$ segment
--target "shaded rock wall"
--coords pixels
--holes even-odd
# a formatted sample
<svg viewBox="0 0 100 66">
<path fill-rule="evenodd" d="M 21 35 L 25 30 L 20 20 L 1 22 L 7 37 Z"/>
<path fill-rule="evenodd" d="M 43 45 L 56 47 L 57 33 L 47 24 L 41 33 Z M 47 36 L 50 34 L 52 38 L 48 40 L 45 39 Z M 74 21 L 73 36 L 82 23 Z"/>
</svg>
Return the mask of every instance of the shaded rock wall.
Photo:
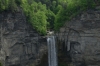
<svg viewBox="0 0 100 66">
<path fill-rule="evenodd" d="M 67 47 L 66 51 L 70 52 L 70 54 L 73 66 L 100 66 L 100 62 L 99 64 L 100 60 L 100 8 L 98 7 L 94 8 L 96 9 L 91 9 L 84 12 L 80 14 L 71 20 L 71 21 L 65 23 L 67 24 L 63 25 L 65 26 L 61 28 L 59 33 L 57 34 L 56 34 L 60 41 L 61 40 L 65 42 L 65 47 Z"/>
<path fill-rule="evenodd" d="M 24 15 L 21 11 L 21 10 L 18 12 L 14 13 L 8 12 L 4 12 L 0 13 L 0 60 L 2 64 L 3 62 L 3 66 L 26 66 L 33 63 L 33 64 L 37 65 L 35 64 L 38 64 L 40 59 L 45 52 L 46 52 L 47 48 L 46 43 L 46 39 L 40 36 L 35 30 L 35 29 L 32 28 L 30 24 L 27 23 Z"/>
</svg>

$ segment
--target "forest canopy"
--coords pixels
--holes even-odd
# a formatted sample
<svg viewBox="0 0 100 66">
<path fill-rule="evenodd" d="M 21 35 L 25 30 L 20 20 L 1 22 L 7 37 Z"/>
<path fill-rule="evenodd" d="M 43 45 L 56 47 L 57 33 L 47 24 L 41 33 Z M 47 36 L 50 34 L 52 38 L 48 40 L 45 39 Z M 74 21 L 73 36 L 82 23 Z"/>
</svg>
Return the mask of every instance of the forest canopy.
<svg viewBox="0 0 100 66">
<path fill-rule="evenodd" d="M 100 0 L 0 0 L 0 12 L 5 11 L 9 11 L 16 12 L 20 6 L 22 8 L 24 13 L 26 16 L 28 22 L 31 23 L 34 28 L 41 34 L 45 35 L 47 30 L 53 29 L 52 30 L 58 31 L 60 27 L 62 27 L 65 22 L 69 20 L 82 11 L 85 10 L 92 8 L 93 8 L 98 4 L 99 6 Z"/>
</svg>

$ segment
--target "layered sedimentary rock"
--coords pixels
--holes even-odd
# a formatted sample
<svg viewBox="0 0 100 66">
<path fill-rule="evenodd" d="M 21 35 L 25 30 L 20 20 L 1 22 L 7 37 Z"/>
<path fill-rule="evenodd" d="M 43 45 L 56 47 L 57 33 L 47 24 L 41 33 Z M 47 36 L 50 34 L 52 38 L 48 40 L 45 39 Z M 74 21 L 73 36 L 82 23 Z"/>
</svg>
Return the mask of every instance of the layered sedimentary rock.
<svg viewBox="0 0 100 66">
<path fill-rule="evenodd" d="M 73 66 L 100 66 L 100 7 L 96 7 L 95 9 L 90 9 L 82 13 L 81 13 L 74 18 L 70 21 L 65 24 L 64 27 L 63 26 L 60 30 L 60 33 L 57 34 L 59 39 L 65 42 L 65 47 L 67 47 L 66 51 L 70 52 L 70 54 Z"/>
<path fill-rule="evenodd" d="M 0 61 L 3 65 L 4 66 L 26 66 L 33 63 L 34 64 L 38 64 L 40 61 L 39 60 L 46 51 L 47 47 L 46 49 L 46 39 L 42 37 L 37 33 L 35 29 L 33 29 L 29 23 L 27 23 L 24 15 L 21 10 L 18 12 L 14 13 L 8 12 L 4 12 L 0 13 Z"/>
</svg>

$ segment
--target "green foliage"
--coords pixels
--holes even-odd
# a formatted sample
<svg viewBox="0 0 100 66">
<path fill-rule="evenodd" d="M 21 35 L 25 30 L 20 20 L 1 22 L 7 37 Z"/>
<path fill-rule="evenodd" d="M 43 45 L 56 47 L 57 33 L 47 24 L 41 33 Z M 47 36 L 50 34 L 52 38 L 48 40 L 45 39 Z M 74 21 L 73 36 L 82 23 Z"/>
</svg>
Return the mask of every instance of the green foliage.
<svg viewBox="0 0 100 66">
<path fill-rule="evenodd" d="M 48 16 L 47 23 L 48 21 L 47 25 L 48 30 L 49 29 L 53 29 L 54 27 L 55 14 L 50 10 L 48 10 L 47 13 L 47 18 Z"/>
<path fill-rule="evenodd" d="M 0 0 L 0 12 L 5 10 L 9 10 L 13 12 L 17 11 L 17 5 L 15 1 L 18 1 L 16 0 Z"/>
<path fill-rule="evenodd" d="M 15 0 L 9 0 L 9 5 L 8 6 L 9 10 L 11 10 L 13 12 L 17 11 L 17 3 L 16 5 Z"/>
<path fill-rule="evenodd" d="M 47 26 L 47 15 L 46 17 L 47 12 L 46 5 L 45 5 L 40 2 L 39 3 L 35 2 L 34 2 L 30 4 L 26 1 L 23 0 L 22 3 L 24 4 L 21 5 L 27 17 L 28 22 L 30 22 L 35 29 L 41 34 L 46 34 Z"/>
<path fill-rule="evenodd" d="M 8 7 L 8 0 L 0 0 L 0 12 L 6 10 Z"/>
<path fill-rule="evenodd" d="M 58 9 L 55 19 L 55 23 L 54 21 L 55 25 L 54 23 L 55 27 L 55 30 L 59 30 L 60 27 L 63 26 L 64 23 L 69 20 L 73 17 L 79 13 L 83 10 L 87 10 L 89 8 L 94 8 L 95 7 L 95 3 L 94 0 L 58 0 L 59 5 L 56 7 L 58 8 L 57 11 Z"/>
<path fill-rule="evenodd" d="M 22 4 L 22 0 L 15 0 L 15 2 L 17 5 L 21 5 Z"/>
<path fill-rule="evenodd" d="M 1 2 L 0 7 L 0 11 L 9 10 L 13 12 L 16 12 L 18 10 L 18 6 L 21 6 L 27 18 L 27 21 L 31 23 L 34 28 L 41 34 L 44 34 L 45 36 L 47 28 L 47 22 L 48 24 L 47 19 L 49 19 L 50 17 L 49 18 L 47 17 L 48 15 L 47 11 L 48 11 L 45 4 L 43 4 L 40 2 L 38 2 L 38 3 L 33 0 L 0 0 L 0 4 Z"/>
<path fill-rule="evenodd" d="M 62 21 L 64 18 L 65 17 L 61 18 L 64 14 L 62 13 L 64 13 L 63 10 L 64 10 L 61 5 L 58 5 L 57 9 L 58 11 L 56 15 L 54 23 L 54 27 L 55 29 L 59 29 L 62 25 Z"/>
<path fill-rule="evenodd" d="M 19 6 L 21 6 L 27 18 L 27 21 L 31 23 L 34 28 L 41 34 L 44 34 L 45 36 L 47 29 L 52 29 L 59 30 L 61 26 L 63 26 L 64 23 L 72 18 L 79 13 L 84 10 L 86 10 L 90 8 L 94 8 L 96 4 L 96 3 L 100 3 L 100 0 L 95 0 L 97 1 L 93 0 L 0 0 L 0 12 L 5 10 L 9 10 L 13 12 L 16 12 L 17 11 Z"/>
</svg>

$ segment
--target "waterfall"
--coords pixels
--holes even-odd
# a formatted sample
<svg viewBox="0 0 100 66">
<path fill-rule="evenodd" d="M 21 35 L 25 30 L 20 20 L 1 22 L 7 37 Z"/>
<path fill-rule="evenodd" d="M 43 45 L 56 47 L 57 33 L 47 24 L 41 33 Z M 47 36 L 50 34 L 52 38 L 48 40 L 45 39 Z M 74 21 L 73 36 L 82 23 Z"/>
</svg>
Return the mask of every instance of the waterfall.
<svg viewBox="0 0 100 66">
<path fill-rule="evenodd" d="M 55 41 L 55 37 L 54 36 L 50 36 L 47 38 L 48 48 L 48 65 L 51 66 L 58 66 L 57 63 L 57 57 L 56 50 Z"/>
</svg>

